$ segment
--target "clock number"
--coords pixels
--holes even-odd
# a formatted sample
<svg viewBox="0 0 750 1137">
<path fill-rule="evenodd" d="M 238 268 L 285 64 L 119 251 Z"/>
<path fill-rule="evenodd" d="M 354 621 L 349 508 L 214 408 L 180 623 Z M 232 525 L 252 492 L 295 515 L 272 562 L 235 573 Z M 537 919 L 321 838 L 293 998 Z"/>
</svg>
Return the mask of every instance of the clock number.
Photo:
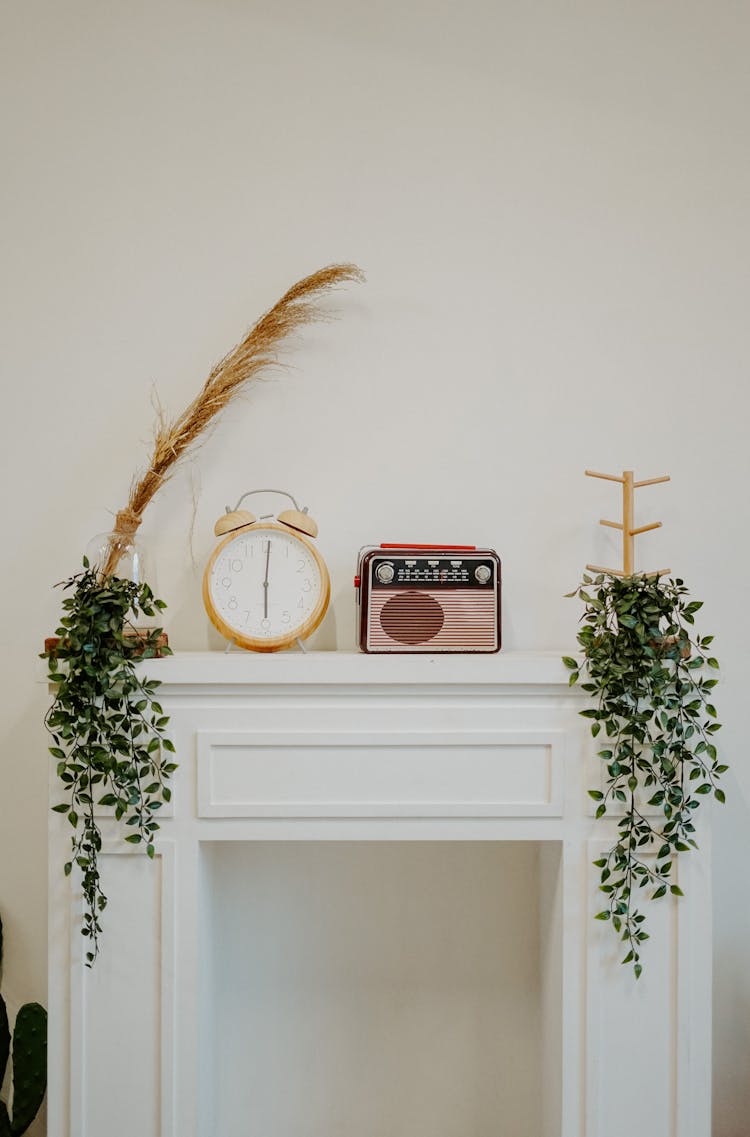
<svg viewBox="0 0 750 1137">
<path fill-rule="evenodd" d="M 289 624 L 291 620 L 291 616 L 289 610 L 283 610 L 281 618 L 283 624 Z"/>
<path fill-rule="evenodd" d="M 303 597 L 300 597 L 300 598 L 297 603 L 297 608 L 303 609 L 305 606 Z"/>
<path fill-rule="evenodd" d="M 268 617 L 264 617 L 261 621 L 261 626 L 264 630 L 268 630 L 270 627 L 270 620 Z"/>
<path fill-rule="evenodd" d="M 228 601 L 228 606 L 229 610 L 234 611 L 238 610 L 238 602 L 236 596 L 231 596 Z"/>
<path fill-rule="evenodd" d="M 303 559 L 299 559 L 297 568 L 296 570 L 298 574 L 304 571 L 306 566 L 306 561 Z"/>
<path fill-rule="evenodd" d="M 231 585 L 231 577 L 224 577 L 221 581 L 221 585 L 227 590 Z"/>
<path fill-rule="evenodd" d="M 310 592 L 312 587 L 309 578 L 306 578 L 302 585 L 302 591 L 306 593 Z"/>
<path fill-rule="evenodd" d="M 229 567 L 231 572 L 238 573 L 242 571 L 243 563 L 239 558 L 234 558 L 230 563 Z"/>
</svg>

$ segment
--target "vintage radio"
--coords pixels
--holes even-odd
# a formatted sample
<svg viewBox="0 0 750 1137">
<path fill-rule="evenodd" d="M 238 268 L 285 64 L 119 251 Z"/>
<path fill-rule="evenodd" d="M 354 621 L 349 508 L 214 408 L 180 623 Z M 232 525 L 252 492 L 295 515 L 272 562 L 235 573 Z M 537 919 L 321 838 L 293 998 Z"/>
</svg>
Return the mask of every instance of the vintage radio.
<svg viewBox="0 0 750 1137">
<path fill-rule="evenodd" d="M 501 645 L 501 562 L 495 551 L 467 546 L 386 544 L 361 550 L 355 582 L 358 605 L 359 647 L 368 653 L 420 652 L 427 653 L 450 652 L 458 653 L 497 652 Z"/>
</svg>

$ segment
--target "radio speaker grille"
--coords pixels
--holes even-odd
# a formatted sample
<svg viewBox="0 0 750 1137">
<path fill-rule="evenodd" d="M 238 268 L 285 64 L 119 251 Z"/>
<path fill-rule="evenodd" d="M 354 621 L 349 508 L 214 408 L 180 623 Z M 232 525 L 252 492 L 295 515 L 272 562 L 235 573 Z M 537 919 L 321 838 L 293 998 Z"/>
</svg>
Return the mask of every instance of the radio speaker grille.
<svg viewBox="0 0 750 1137">
<path fill-rule="evenodd" d="M 497 598 L 494 588 L 478 593 L 476 589 L 450 589 L 432 593 L 426 589 L 404 591 L 402 587 L 396 589 L 376 589 L 370 596 L 370 619 L 367 638 L 369 649 L 427 651 L 443 650 L 448 651 L 495 650 L 498 645 L 497 620 Z"/>
</svg>

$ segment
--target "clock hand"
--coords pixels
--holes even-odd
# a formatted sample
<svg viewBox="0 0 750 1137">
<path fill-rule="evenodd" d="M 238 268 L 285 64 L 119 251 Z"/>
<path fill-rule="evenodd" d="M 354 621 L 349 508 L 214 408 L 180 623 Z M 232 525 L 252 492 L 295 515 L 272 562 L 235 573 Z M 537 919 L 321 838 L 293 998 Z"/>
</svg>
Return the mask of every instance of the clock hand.
<svg viewBox="0 0 750 1137">
<path fill-rule="evenodd" d="M 268 618 L 268 598 L 269 576 L 269 563 L 271 542 L 269 538 L 267 545 L 265 571 L 265 577 L 263 585 L 264 591 L 264 618 Z"/>
</svg>

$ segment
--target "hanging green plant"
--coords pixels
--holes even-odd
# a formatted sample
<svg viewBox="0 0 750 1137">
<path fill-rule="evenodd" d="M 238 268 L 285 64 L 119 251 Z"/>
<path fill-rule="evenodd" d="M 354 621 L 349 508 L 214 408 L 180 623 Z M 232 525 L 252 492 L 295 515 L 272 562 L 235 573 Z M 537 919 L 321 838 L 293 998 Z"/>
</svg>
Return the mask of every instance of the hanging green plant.
<svg viewBox="0 0 750 1137">
<path fill-rule="evenodd" d="M 674 872 L 678 855 L 696 847 L 694 818 L 702 798 L 711 794 L 722 803 L 726 796 L 717 783 L 728 766 L 720 764 L 713 738 L 720 728 L 711 693 L 718 680 L 707 673 L 720 665 L 709 652 L 713 636 L 691 636 L 695 614 L 703 604 L 691 599 L 681 578 L 602 573 L 595 576 L 584 574 L 581 585 L 569 595 L 585 603 L 577 639 L 583 658 L 563 657 L 572 685 L 579 682 L 595 704 L 580 713 L 591 722 L 592 736 L 605 735 L 607 744 L 597 752 L 603 770 L 602 787 L 587 791 L 596 804 L 597 819 L 610 812 L 617 816 L 617 838 L 605 856 L 593 862 L 600 871 L 600 887 L 608 902 L 595 918 L 610 922 L 627 949 L 622 964 L 632 964 L 637 979 L 642 972 L 640 945 L 648 938 L 644 915 L 636 905 L 641 895 L 657 899 L 668 892 L 682 896 Z"/>
<path fill-rule="evenodd" d="M 63 866 L 67 876 L 75 865 L 80 872 L 84 902 L 82 933 L 89 941 L 86 960 L 91 966 L 99 953 L 100 916 L 108 902 L 100 881 L 99 859 L 103 841 L 96 807 L 107 807 L 127 831 L 124 841 L 144 848 L 148 856 L 154 858 L 154 834 L 158 831 L 157 812 L 172 795 L 167 783 L 177 764 L 165 760 L 165 752 L 175 752 L 165 733 L 169 720 L 154 697 L 160 683 L 142 676 L 135 663 L 170 651 L 160 645 L 161 629 L 136 630 L 131 620 L 141 615 L 152 617 L 166 605 L 154 597 L 148 585 L 113 576 L 104 576 L 84 560 L 84 570 L 62 584 L 70 593 L 61 603 L 65 614 L 56 633 L 60 639 L 44 653 L 55 698 L 44 720 L 55 744 L 50 747 L 65 800 L 54 806 L 53 811 L 66 814 L 73 829 L 71 858 Z"/>
</svg>

